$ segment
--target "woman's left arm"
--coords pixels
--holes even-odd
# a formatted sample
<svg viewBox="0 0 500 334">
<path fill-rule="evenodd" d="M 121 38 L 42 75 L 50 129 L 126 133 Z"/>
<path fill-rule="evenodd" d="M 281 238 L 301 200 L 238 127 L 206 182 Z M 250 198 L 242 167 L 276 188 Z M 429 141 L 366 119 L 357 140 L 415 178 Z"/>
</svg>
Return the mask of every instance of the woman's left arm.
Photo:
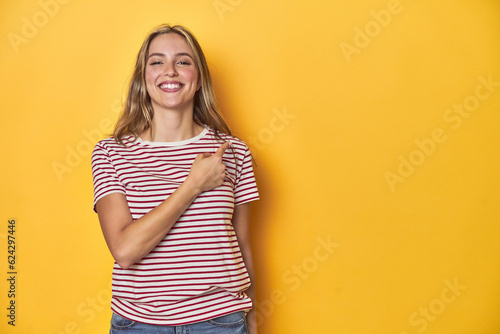
<svg viewBox="0 0 500 334">
<path fill-rule="evenodd" d="M 235 206 L 232 221 L 246 268 L 250 277 L 251 285 L 246 291 L 247 294 L 251 299 L 253 303 L 253 307 L 247 315 L 248 334 L 257 334 L 256 311 L 256 301 L 255 278 L 252 253 L 250 241 L 250 229 L 249 225 L 250 207 L 250 202 Z"/>
</svg>

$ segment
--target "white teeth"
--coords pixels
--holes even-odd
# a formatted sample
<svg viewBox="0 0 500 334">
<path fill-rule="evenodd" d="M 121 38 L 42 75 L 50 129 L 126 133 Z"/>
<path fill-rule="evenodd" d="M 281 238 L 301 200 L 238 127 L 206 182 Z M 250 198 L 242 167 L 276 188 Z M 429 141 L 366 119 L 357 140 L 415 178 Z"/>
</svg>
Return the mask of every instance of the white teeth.
<svg viewBox="0 0 500 334">
<path fill-rule="evenodd" d="M 173 89 L 180 88 L 180 84 L 176 83 L 169 83 L 167 84 L 162 84 L 160 87 L 160 88 L 165 89 Z"/>
</svg>

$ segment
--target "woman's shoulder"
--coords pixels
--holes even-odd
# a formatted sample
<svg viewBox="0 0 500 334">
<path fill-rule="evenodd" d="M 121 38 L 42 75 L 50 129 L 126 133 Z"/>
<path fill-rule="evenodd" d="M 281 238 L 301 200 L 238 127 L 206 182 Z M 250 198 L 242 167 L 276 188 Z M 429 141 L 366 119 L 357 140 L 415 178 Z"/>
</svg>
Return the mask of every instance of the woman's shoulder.
<svg viewBox="0 0 500 334">
<path fill-rule="evenodd" d="M 245 142 L 241 139 L 234 135 L 227 134 L 223 132 L 214 130 L 213 128 L 207 126 L 209 133 L 213 138 L 219 142 L 223 142 L 227 141 L 231 142 L 231 145 L 235 148 L 246 150 L 248 149 L 248 147 Z"/>
<path fill-rule="evenodd" d="M 220 146 L 222 143 L 227 141 L 231 143 L 231 147 L 236 151 L 234 152 L 243 157 L 250 154 L 250 150 L 244 140 L 234 135 L 231 135 L 220 131 L 216 131 L 212 128 L 207 126 L 208 130 L 208 135 L 210 136 L 210 140 L 214 142 L 216 145 Z"/>
<path fill-rule="evenodd" d="M 116 138 L 112 136 L 110 137 L 105 138 L 96 143 L 94 150 L 100 149 L 109 150 L 115 150 L 126 149 L 136 145 L 137 140 L 138 139 L 131 135 L 127 135 L 127 136 L 122 137 L 120 142 L 116 140 Z"/>
</svg>

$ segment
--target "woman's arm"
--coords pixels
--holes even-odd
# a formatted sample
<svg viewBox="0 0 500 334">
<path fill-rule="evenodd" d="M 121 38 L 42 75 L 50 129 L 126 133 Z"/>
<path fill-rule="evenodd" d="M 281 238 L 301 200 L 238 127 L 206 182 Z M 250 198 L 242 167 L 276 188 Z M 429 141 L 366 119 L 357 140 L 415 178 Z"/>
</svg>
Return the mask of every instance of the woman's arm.
<svg viewBox="0 0 500 334">
<path fill-rule="evenodd" d="M 230 143 L 224 143 L 213 155 L 206 153 L 197 156 L 185 181 L 168 198 L 155 208 L 134 222 L 124 194 L 120 193 L 112 193 L 100 199 L 96 204 L 96 208 L 104 237 L 114 259 L 122 268 L 127 269 L 146 255 L 159 243 L 192 202 L 201 192 L 209 190 L 221 185 L 225 176 L 225 166 L 222 162 L 222 156 Z"/>
<path fill-rule="evenodd" d="M 251 299 L 253 303 L 253 307 L 247 315 L 248 334 L 257 334 L 256 309 L 256 300 L 255 277 L 250 239 L 249 217 L 250 215 L 250 202 L 235 206 L 233 214 L 232 223 L 236 233 L 239 245 L 245 265 L 249 274 L 251 282 L 251 286 L 246 291 L 247 294 Z"/>
</svg>

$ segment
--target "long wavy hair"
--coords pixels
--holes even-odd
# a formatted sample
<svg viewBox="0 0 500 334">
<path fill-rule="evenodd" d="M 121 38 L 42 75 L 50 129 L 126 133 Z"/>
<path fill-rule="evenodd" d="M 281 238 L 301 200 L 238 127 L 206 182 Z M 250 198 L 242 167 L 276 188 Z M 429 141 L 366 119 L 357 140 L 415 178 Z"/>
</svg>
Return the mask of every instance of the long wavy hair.
<svg viewBox="0 0 500 334">
<path fill-rule="evenodd" d="M 123 137 L 127 135 L 132 135 L 135 140 L 142 133 L 150 128 L 154 113 L 150 97 L 147 91 L 145 77 L 145 72 L 149 47 L 152 40 L 157 36 L 170 33 L 175 33 L 185 38 L 187 43 L 193 51 L 195 65 L 199 75 L 201 87 L 196 93 L 194 97 L 193 121 L 202 126 L 207 125 L 215 130 L 216 137 L 220 138 L 219 132 L 229 135 L 231 135 L 230 129 L 222 117 L 217 103 L 209 69 L 203 52 L 199 44 L 193 34 L 185 27 L 178 25 L 171 26 L 166 23 L 155 28 L 148 34 L 141 47 L 137 56 L 135 67 L 132 75 L 124 108 L 118 120 L 112 135 L 117 143 L 124 145 L 123 141 Z"/>
</svg>

